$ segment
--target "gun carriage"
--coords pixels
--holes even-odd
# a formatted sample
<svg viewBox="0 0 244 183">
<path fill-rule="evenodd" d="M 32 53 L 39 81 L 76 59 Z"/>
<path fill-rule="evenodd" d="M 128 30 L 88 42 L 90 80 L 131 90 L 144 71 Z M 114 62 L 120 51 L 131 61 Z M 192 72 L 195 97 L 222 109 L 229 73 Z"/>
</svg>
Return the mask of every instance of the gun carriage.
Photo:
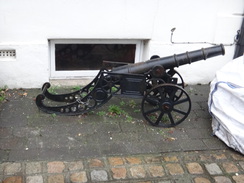
<svg viewBox="0 0 244 183">
<path fill-rule="evenodd" d="M 174 68 L 183 65 L 206 59 L 220 55 L 224 55 L 225 51 L 223 45 L 220 45 L 211 47 L 166 57 L 151 59 L 147 61 L 133 64 L 129 64 L 117 62 L 104 61 L 105 65 L 113 65 L 111 69 L 106 68 L 101 69 L 95 78 L 86 86 L 81 89 L 71 93 L 57 95 L 49 92 L 50 83 L 44 83 L 42 87 L 42 94 L 39 94 L 36 98 L 36 105 L 43 111 L 49 113 L 54 113 L 60 115 L 79 115 L 93 110 L 101 106 L 111 99 L 112 96 L 117 95 L 132 97 L 142 98 L 141 107 L 141 111 L 145 119 L 152 125 L 162 127 L 173 127 L 179 124 L 185 120 L 191 111 L 191 101 L 189 96 L 184 89 L 185 84 L 182 77 Z M 50 106 L 46 105 L 45 98 L 53 101 L 65 103 L 61 105 Z"/>
</svg>

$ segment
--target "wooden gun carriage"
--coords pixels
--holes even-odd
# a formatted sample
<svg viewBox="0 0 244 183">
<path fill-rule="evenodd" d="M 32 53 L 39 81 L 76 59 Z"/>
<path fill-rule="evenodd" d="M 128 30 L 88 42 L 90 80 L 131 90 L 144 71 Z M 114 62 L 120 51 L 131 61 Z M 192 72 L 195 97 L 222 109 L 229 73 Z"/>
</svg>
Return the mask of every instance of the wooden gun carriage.
<svg viewBox="0 0 244 183">
<path fill-rule="evenodd" d="M 152 125 L 162 127 L 172 127 L 177 125 L 185 120 L 189 114 L 191 109 L 191 101 L 189 96 L 184 89 L 185 84 L 182 77 L 174 68 L 180 66 L 220 55 L 224 55 L 225 51 L 223 45 L 220 45 L 211 47 L 166 57 L 152 59 L 147 61 L 133 64 L 124 64 L 112 62 L 104 62 L 107 64 L 115 66 L 111 69 L 101 69 L 97 75 L 88 85 L 77 91 L 71 93 L 56 95 L 49 92 L 50 83 L 44 83 L 42 87 L 42 94 L 39 94 L 36 98 L 36 105 L 43 111 L 49 113 L 54 113 L 60 115 L 79 115 L 93 110 L 101 106 L 111 99 L 112 96 L 117 95 L 132 97 L 142 98 L 141 107 L 141 111 L 145 119 Z M 45 97 L 53 101 L 66 103 L 62 105 L 49 106 L 45 104 Z"/>
</svg>

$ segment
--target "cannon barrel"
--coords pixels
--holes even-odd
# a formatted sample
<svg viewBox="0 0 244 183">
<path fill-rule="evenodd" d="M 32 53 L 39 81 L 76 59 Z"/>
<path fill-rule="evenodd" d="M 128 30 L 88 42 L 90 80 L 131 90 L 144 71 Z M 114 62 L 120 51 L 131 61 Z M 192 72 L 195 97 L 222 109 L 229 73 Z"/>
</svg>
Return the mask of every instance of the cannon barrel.
<svg viewBox="0 0 244 183">
<path fill-rule="evenodd" d="M 225 54 L 225 50 L 223 45 L 221 43 L 221 45 L 205 48 L 193 51 L 180 54 L 174 54 L 173 56 L 163 57 L 146 61 L 144 62 L 140 62 L 135 64 L 131 64 L 117 67 L 112 69 L 111 72 L 114 73 L 127 73 L 140 74 L 144 73 L 148 71 L 155 66 L 159 65 L 164 67 L 164 69 L 168 69 L 181 66 L 181 65 L 190 64 L 197 61 L 202 60 L 206 60 L 206 59 L 220 55 L 224 55 Z"/>
</svg>

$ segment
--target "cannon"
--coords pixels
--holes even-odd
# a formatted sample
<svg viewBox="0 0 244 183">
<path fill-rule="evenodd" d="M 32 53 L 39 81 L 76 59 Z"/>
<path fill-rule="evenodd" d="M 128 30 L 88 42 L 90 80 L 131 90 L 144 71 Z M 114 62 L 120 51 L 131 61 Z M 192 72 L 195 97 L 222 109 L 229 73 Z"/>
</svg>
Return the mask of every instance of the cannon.
<svg viewBox="0 0 244 183">
<path fill-rule="evenodd" d="M 173 68 L 192 63 L 201 60 L 205 60 L 212 57 L 225 54 L 225 50 L 223 45 L 218 45 L 193 51 L 166 57 L 158 58 L 154 58 L 147 61 L 133 64 L 122 63 L 118 62 L 104 61 L 104 66 L 93 80 L 86 86 L 77 91 L 65 94 L 52 94 L 47 90 L 51 86 L 48 82 L 43 84 L 42 89 L 42 93 L 36 97 L 36 104 L 40 110 L 49 113 L 54 113 L 60 115 L 80 115 L 96 109 L 104 104 L 112 98 L 110 97 L 117 95 L 129 97 L 142 98 L 141 111 L 143 116 L 151 125 L 161 127 L 173 127 L 184 121 L 190 113 L 191 109 L 191 101 L 189 96 L 184 89 L 185 85 L 182 76 Z M 56 102 L 56 104 L 51 106 L 45 101 L 50 100 Z M 108 67 L 112 65 L 112 69 Z"/>
</svg>

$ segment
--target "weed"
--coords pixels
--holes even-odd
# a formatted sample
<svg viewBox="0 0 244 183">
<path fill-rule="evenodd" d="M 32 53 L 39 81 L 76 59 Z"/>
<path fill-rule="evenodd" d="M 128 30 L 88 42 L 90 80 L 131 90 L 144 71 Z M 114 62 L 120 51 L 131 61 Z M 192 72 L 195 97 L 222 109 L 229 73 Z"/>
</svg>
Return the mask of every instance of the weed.
<svg viewBox="0 0 244 183">
<path fill-rule="evenodd" d="M 120 104 L 121 106 L 125 106 L 123 105 L 127 104 L 123 101 L 121 101 Z"/>
<path fill-rule="evenodd" d="M 56 86 L 53 86 L 49 88 L 48 91 L 52 94 L 58 94 L 57 91 L 57 89 L 60 87 Z"/>
<path fill-rule="evenodd" d="M 52 113 L 51 115 L 54 119 L 57 115 L 55 113 Z"/>
<path fill-rule="evenodd" d="M 88 93 L 87 92 L 83 92 L 80 94 L 81 98 L 85 98 L 83 97 L 87 96 Z"/>
<path fill-rule="evenodd" d="M 125 116 L 126 120 L 126 122 L 132 122 L 133 120 L 132 116 L 129 115 L 126 111 L 122 110 L 119 106 L 115 105 L 110 105 L 108 109 L 109 113 L 109 115 L 118 116 L 122 115 Z"/>
<path fill-rule="evenodd" d="M 140 113 L 142 111 L 140 109 L 136 109 L 135 108 L 134 113 Z"/>
<path fill-rule="evenodd" d="M 111 90 L 112 93 L 116 93 L 119 89 L 116 87 L 112 87 Z"/>
<path fill-rule="evenodd" d="M 159 134 L 164 135 L 165 135 L 164 129 L 163 131 L 162 129 L 158 131 Z"/>
<path fill-rule="evenodd" d="M 4 88 L 0 88 L 0 103 L 1 103 L 6 99 L 5 94 L 7 90 L 7 86 L 2 87 Z"/>
<path fill-rule="evenodd" d="M 108 112 L 112 115 L 120 115 L 125 112 L 117 105 L 110 105 L 108 109 Z"/>
<path fill-rule="evenodd" d="M 128 122 L 132 122 L 133 118 L 127 114 L 126 117 L 126 121 Z"/>
<path fill-rule="evenodd" d="M 79 86 L 75 86 L 71 89 L 76 90 L 80 90 L 82 88 Z"/>
<path fill-rule="evenodd" d="M 92 85 L 88 90 L 88 93 L 90 93 L 94 88 Z"/>
<path fill-rule="evenodd" d="M 136 102 L 134 100 L 130 100 L 129 102 L 129 106 L 132 108 L 135 108 L 136 106 Z"/>
<path fill-rule="evenodd" d="M 165 123 L 169 123 L 170 121 L 169 117 L 167 116 L 169 115 L 164 115 L 161 120 Z"/>
<path fill-rule="evenodd" d="M 104 111 L 100 111 L 96 113 L 98 114 L 96 115 L 102 116 L 106 115 L 106 112 Z"/>
</svg>

